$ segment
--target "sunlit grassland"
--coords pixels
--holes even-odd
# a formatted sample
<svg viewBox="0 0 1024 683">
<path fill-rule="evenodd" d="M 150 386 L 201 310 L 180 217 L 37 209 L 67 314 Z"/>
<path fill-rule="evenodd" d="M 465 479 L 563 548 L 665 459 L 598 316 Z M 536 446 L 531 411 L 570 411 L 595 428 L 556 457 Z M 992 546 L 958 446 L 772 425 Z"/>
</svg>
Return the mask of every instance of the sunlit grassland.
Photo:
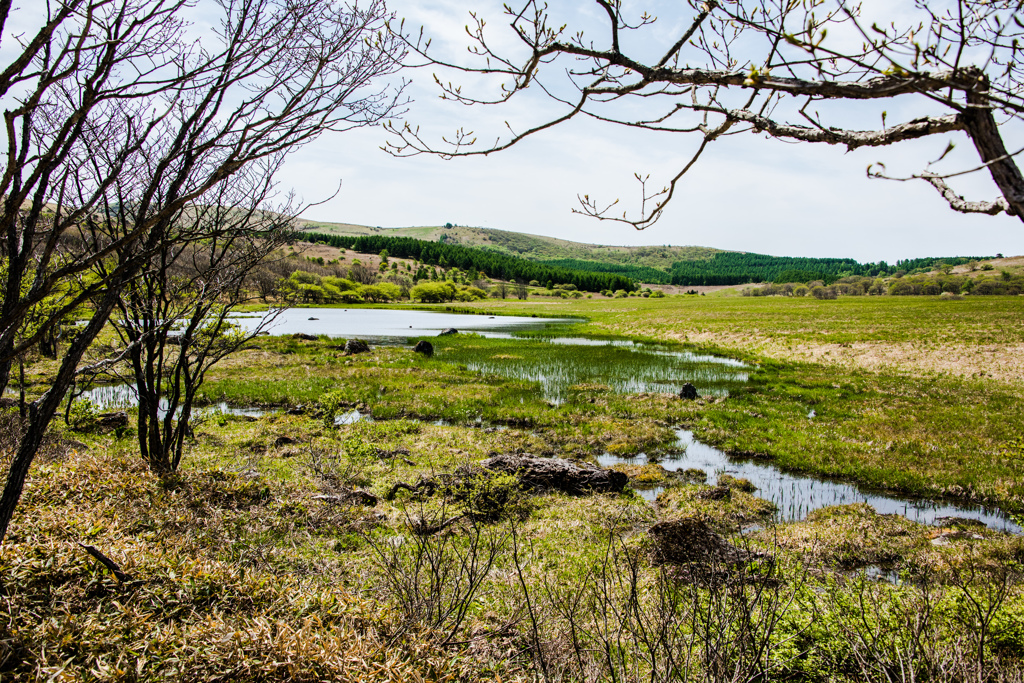
<svg viewBox="0 0 1024 683">
<path fill-rule="evenodd" d="M 674 425 L 691 426 L 702 440 L 790 467 L 911 493 L 993 501 L 1020 510 L 1023 451 L 1006 445 L 1022 433 L 1020 387 L 1010 383 L 769 359 L 742 345 L 710 347 L 746 361 L 748 382 L 729 381 L 728 396 L 687 402 L 668 392 L 620 393 L 601 365 L 640 362 L 617 347 L 557 347 L 542 340 L 490 340 L 462 335 L 433 339 L 435 355 L 428 359 L 405 347 L 375 347 L 371 353 L 344 357 L 338 339 L 264 338 L 211 372 L 202 400 L 306 409 L 301 415 L 276 410 L 258 419 L 206 413 L 198 420 L 181 473 L 162 480 L 143 469 L 131 427 L 122 433 L 64 433 L 79 445 L 61 461 L 37 463 L 0 562 L 9 597 L 2 612 L 13 631 L 3 636 L 24 654 L 15 674 L 55 670 L 116 672 L 126 649 L 135 679 L 197 681 L 234 676 L 254 680 L 394 679 L 538 680 L 527 655 L 533 627 L 552 643 L 551 656 L 565 646 L 566 614 L 578 595 L 587 629 L 600 633 L 600 611 L 637 587 L 654 615 L 660 571 L 649 563 L 647 528 L 661 520 L 696 515 L 724 533 L 755 520 L 767 526 L 736 541 L 772 555 L 772 578 L 784 599 L 767 666 L 779 680 L 858 680 L 848 625 L 869 624 L 880 643 L 908 637 L 900 616 L 923 600 L 915 582 L 871 582 L 845 572 L 881 565 L 888 571 L 931 572 L 935 615 L 930 636 L 943 647 L 972 640 L 967 594 L 947 581 L 959 571 L 997 577 L 1024 557 L 1020 538 L 982 528 L 944 547 L 931 543 L 939 529 L 855 505 L 818 511 L 803 523 L 770 525 L 770 504 L 739 488 L 724 499 L 708 499 L 701 484 L 669 481 L 656 507 L 633 493 L 578 496 L 547 492 L 519 501 L 516 513 L 483 523 L 467 519 L 465 502 L 443 494 L 420 496 L 391 488 L 472 468 L 491 454 L 530 454 L 590 459 L 599 454 L 669 453 L 675 448 Z M 456 566 L 471 554 L 474 534 L 500 545 L 492 567 L 483 575 L 453 645 L 441 646 L 442 629 L 403 619 L 413 600 L 388 583 L 387 571 L 413 572 L 417 522 L 462 519 L 429 539 L 433 553 L 449 542 L 447 560 Z M 1015 668 L 1024 654 L 1024 596 L 1015 584 L 995 613 L 987 648 Z M 642 327 L 646 308 L 683 326 L 689 299 L 660 303 L 627 299 L 617 314 Z M 574 366 L 557 401 L 543 395 L 529 368 L 556 361 Z M 96 545 L 122 566 L 134 583 L 120 585 L 72 541 Z M 379 497 L 376 507 L 366 508 L 323 499 L 355 486 Z M 370 411 L 376 420 L 334 426 L 329 409 Z M 636 667 L 646 654 L 625 638 L 620 654 Z M 669 364 L 666 380 L 689 381 L 683 367 Z M 577 331 L 616 332 L 596 319 Z M 535 627 L 524 609 L 526 595 L 538 612 Z M 642 363 L 624 374 L 650 372 Z M 986 577 L 969 590 L 987 590 Z"/>
<path fill-rule="evenodd" d="M 689 345 L 701 352 L 716 351 L 747 361 L 748 383 L 727 382 L 729 398 L 693 404 L 654 392 L 635 395 L 614 392 L 600 376 L 602 364 L 610 366 L 608 374 L 643 375 L 647 367 L 629 368 L 630 351 L 614 347 L 566 347 L 522 340 L 489 340 L 465 336 L 434 339 L 438 354 L 428 360 L 399 348 L 377 348 L 371 356 L 346 358 L 337 350 L 288 339 L 259 341 L 265 348 L 216 373 L 205 391 L 209 400 L 286 405 L 314 402 L 326 392 L 336 391 L 348 405 L 364 407 L 380 418 L 408 417 L 534 426 L 547 436 L 540 453 L 591 455 L 607 450 L 624 454 L 670 447 L 669 425 L 691 426 L 699 438 L 730 452 L 762 456 L 785 468 L 846 479 L 871 487 L 920 496 L 944 496 L 996 504 L 1016 512 L 1024 509 L 1024 462 L 1008 444 L 1024 432 L 1024 384 L 981 378 L 967 378 L 888 367 L 880 370 L 767 358 L 742 343 Z M 726 323 L 738 338 L 768 329 L 803 339 L 918 339 L 920 344 L 939 345 L 946 334 L 963 343 L 1012 345 L 1020 340 L 1024 323 L 1018 317 L 1024 298 L 992 297 L 951 301 L 919 297 L 862 297 L 829 301 L 777 299 L 696 297 L 664 300 L 631 299 L 544 306 L 544 313 L 589 315 L 593 322 L 573 327 L 573 334 L 622 332 L 627 325 L 652 341 Z M 570 374 L 561 404 L 552 404 L 531 378 L 537 368 L 559 365 L 598 374 L 585 382 Z M 681 370 L 654 391 L 665 391 L 694 379 Z M 665 425 L 658 437 L 641 425 Z M 507 309 L 529 312 L 521 303 Z"/>
<path fill-rule="evenodd" d="M 1024 297 L 978 296 L 954 300 L 928 296 L 844 297 L 828 302 L 806 297 L 767 297 L 685 296 L 656 299 L 630 298 L 618 299 L 517 302 L 484 302 L 467 306 L 479 306 L 514 314 L 542 311 L 552 315 L 577 315 L 587 317 L 593 330 L 644 338 L 663 339 L 683 335 L 715 334 L 777 337 L 795 342 L 837 343 L 871 342 L 888 343 L 917 342 L 929 345 L 958 344 L 1018 344 L 1024 342 Z"/>
</svg>

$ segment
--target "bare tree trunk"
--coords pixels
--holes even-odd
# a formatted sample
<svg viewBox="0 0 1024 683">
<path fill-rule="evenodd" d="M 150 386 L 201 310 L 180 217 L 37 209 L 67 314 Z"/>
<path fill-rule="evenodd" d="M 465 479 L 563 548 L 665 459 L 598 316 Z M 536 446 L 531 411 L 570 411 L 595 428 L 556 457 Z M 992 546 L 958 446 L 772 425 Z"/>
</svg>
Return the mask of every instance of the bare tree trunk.
<svg viewBox="0 0 1024 683">
<path fill-rule="evenodd" d="M 1024 221 L 1024 178 L 1014 159 L 1007 151 L 993 113 L 993 108 L 988 96 L 989 84 L 988 77 L 979 70 L 971 69 L 967 72 L 972 78 L 976 78 L 980 84 L 976 90 L 966 90 L 967 108 L 963 114 L 966 129 L 974 144 L 982 161 L 988 165 L 991 176 L 1009 205 L 1008 213 Z"/>
<path fill-rule="evenodd" d="M 118 297 L 121 282 L 111 287 L 98 305 L 89 323 L 73 340 L 67 350 L 51 386 L 45 394 L 28 406 L 28 422 L 17 452 L 12 460 L 3 492 L 0 496 L 0 541 L 4 538 L 23 490 L 30 467 L 53 417 L 65 395 L 75 378 L 78 365 L 84 354 L 106 323 Z"/>
</svg>

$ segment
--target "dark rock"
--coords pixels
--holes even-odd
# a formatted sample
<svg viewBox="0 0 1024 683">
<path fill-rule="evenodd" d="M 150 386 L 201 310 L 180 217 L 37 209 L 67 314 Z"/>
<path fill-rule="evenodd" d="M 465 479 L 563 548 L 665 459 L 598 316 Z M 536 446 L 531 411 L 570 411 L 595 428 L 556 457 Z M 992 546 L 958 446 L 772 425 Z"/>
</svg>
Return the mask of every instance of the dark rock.
<svg viewBox="0 0 1024 683">
<path fill-rule="evenodd" d="M 274 444 L 274 448 L 279 448 L 283 446 L 288 445 L 300 443 L 298 439 L 286 436 L 280 436 L 275 440 Z"/>
<path fill-rule="evenodd" d="M 628 476 L 621 472 L 601 468 L 585 463 L 576 463 L 561 459 L 508 455 L 497 455 L 480 463 L 485 469 L 517 475 L 525 489 L 554 489 L 573 494 L 596 492 L 621 492 L 628 481 Z"/>
<path fill-rule="evenodd" d="M 371 352 L 368 344 L 361 340 L 351 339 L 346 342 L 344 349 L 345 355 L 352 355 Z"/>
<path fill-rule="evenodd" d="M 295 333 L 290 336 L 294 339 L 305 341 L 317 341 L 317 336 L 303 333 Z"/>
<path fill-rule="evenodd" d="M 454 335 L 459 333 L 457 329 L 453 328 L 448 328 L 440 332 L 438 336 L 443 336 Z"/>
<path fill-rule="evenodd" d="M 110 412 L 97 415 L 96 422 L 99 427 L 105 429 L 111 429 L 123 427 L 127 427 L 128 423 L 128 414 L 124 411 L 118 411 L 114 412 Z"/>
<path fill-rule="evenodd" d="M 676 520 L 665 521 L 655 524 L 648 532 L 653 541 L 652 552 L 652 561 L 656 564 L 685 564 L 690 563 L 731 565 L 749 561 L 762 555 L 737 547 L 712 530 L 702 520 L 687 517 Z"/>
<path fill-rule="evenodd" d="M 289 415 L 304 415 L 307 411 L 306 407 L 302 405 L 292 407 L 288 408 L 285 412 Z"/>
<path fill-rule="evenodd" d="M 316 317 L 309 317 L 308 320 L 311 321 L 317 321 L 320 319 Z"/>
<path fill-rule="evenodd" d="M 700 397 L 693 383 L 686 382 L 682 387 L 679 393 L 680 398 L 688 400 L 695 400 Z"/>
<path fill-rule="evenodd" d="M 414 352 L 422 354 L 428 357 L 432 356 L 434 352 L 433 345 L 429 342 L 424 340 L 420 340 L 415 346 L 413 350 Z"/>
</svg>

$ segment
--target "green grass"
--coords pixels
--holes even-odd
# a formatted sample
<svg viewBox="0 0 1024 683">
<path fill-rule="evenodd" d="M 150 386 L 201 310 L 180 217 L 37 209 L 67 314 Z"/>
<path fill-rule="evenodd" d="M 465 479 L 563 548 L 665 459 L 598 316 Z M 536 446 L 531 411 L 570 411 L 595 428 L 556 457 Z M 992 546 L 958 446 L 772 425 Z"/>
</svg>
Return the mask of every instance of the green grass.
<svg viewBox="0 0 1024 683">
<path fill-rule="evenodd" d="M 675 447 L 674 425 L 688 425 L 704 441 L 791 467 L 904 492 L 989 501 L 1020 511 L 1024 471 L 1021 382 L 941 374 L 914 366 L 871 368 L 828 360 L 810 363 L 782 352 L 786 338 L 805 344 L 905 344 L 1010 349 L 1024 337 L 1019 299 L 802 301 L 706 298 L 487 305 L 487 311 L 587 315 L 582 331 L 667 344 L 701 332 L 692 350 L 725 352 L 750 364 L 748 383 L 730 385 L 728 398 L 683 401 L 668 393 L 618 394 L 600 375 L 602 364 L 622 362 L 615 347 L 556 347 L 542 340 L 487 340 L 469 335 L 433 340 L 437 353 L 430 360 L 401 347 L 377 347 L 371 354 L 343 357 L 336 341 L 265 338 L 212 371 L 203 398 L 245 405 L 307 405 L 302 416 L 275 411 L 257 420 L 213 415 L 198 423 L 180 474 L 163 480 L 143 470 L 132 429 L 110 434 L 56 430 L 67 451 L 36 463 L 0 558 L 6 596 L 0 606 L 1 677 L 42 681 L 61 669 L 73 680 L 131 680 L 536 680 L 543 675 L 528 655 L 533 637 L 542 638 L 548 663 L 575 672 L 570 633 L 583 633 L 588 674 L 569 673 L 572 680 L 608 680 L 607 659 L 586 653 L 612 651 L 645 680 L 646 653 L 624 629 L 629 614 L 661 619 L 665 605 L 720 606 L 676 626 L 682 638 L 706 630 L 736 636 L 745 597 L 766 589 L 780 607 L 767 678 L 812 681 L 861 681 L 855 629 L 866 629 L 882 648 L 868 659 L 892 667 L 895 646 L 921 636 L 936 657 L 954 657 L 976 637 L 971 604 L 993 605 L 995 616 L 983 651 L 1014 677 L 1024 665 L 1022 539 L 984 529 L 941 530 L 855 505 L 820 510 L 803 522 L 768 527 L 731 540 L 773 557 L 750 568 L 770 575 L 767 583 L 683 581 L 651 564 L 648 528 L 660 520 L 696 515 L 724 533 L 755 520 L 766 524 L 771 508 L 735 480 L 727 498 L 709 499 L 706 486 L 666 477 L 653 466 L 625 468 L 638 482 L 666 486 L 655 507 L 633 493 L 573 497 L 551 492 L 514 500 L 490 522 L 463 518 L 424 541 L 414 531 L 419 521 L 453 519 L 477 510 L 455 495 L 385 497 L 395 483 L 450 476 L 497 452 L 590 458 L 601 453 L 668 453 Z M 418 548 L 441 554 L 457 569 L 476 535 L 498 549 L 452 638 L 443 645 L 445 626 L 430 625 L 394 579 L 414 576 Z M 561 359 L 577 367 L 560 404 L 546 399 L 537 383 L 493 367 L 482 374 L 471 367 L 485 358 L 535 364 Z M 318 413 L 352 406 L 388 419 L 336 427 Z M 360 487 L 382 498 L 374 509 L 324 501 L 345 487 Z M 93 544 L 133 578 L 122 586 L 75 543 Z M 910 579 L 897 584 L 866 581 L 858 572 L 875 564 Z M 449 596 L 458 580 L 426 572 L 417 579 Z M 775 608 L 760 602 L 752 614 L 761 625 Z M 48 366 L 39 364 L 30 375 L 44 383 Z M 995 604 L 1004 578 L 1010 592 Z"/>
</svg>

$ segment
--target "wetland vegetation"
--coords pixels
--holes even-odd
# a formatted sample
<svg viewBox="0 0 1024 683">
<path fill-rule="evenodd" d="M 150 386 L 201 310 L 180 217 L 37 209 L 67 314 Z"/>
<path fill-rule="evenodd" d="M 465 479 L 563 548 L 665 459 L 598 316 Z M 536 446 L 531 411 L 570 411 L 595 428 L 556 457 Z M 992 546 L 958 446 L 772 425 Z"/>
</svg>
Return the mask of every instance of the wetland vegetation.
<svg viewBox="0 0 1024 683">
<path fill-rule="evenodd" d="M 766 484 L 737 472 L 696 470 L 677 429 L 685 427 L 701 442 L 793 472 L 832 476 L 879 492 L 995 506 L 1013 515 L 1024 509 L 1020 384 L 966 370 L 961 375 L 907 366 L 872 367 L 839 353 L 808 361 L 805 351 L 856 343 L 948 352 L 957 346 L 1010 348 L 1021 340 L 1019 298 L 836 301 L 693 297 L 478 305 L 476 319 L 506 313 L 589 319 L 588 323 L 494 338 L 468 333 L 431 338 L 432 357 L 413 352 L 410 337 L 347 356 L 339 337 L 261 336 L 211 370 L 198 401 L 252 412 L 201 411 L 179 472 L 154 476 L 139 457 L 131 427 L 104 428 L 87 404 L 57 431 L 32 476 L 2 558 L 7 589 L 4 676 L 44 678 L 63 670 L 82 680 L 206 680 L 223 675 L 242 680 L 689 680 L 1018 680 L 1024 655 L 1023 539 L 961 517 L 922 523 L 853 500 L 794 517 L 781 514 Z M 492 455 L 534 456 L 613 466 L 631 479 L 624 492 L 581 495 L 525 488 L 516 478 L 480 467 Z M 43 387 L 52 361 L 42 359 L 28 369 L 29 393 Z M 702 398 L 684 401 L 675 394 L 686 380 L 695 384 Z M 87 544 L 117 566 L 118 578 L 84 549 Z M 681 557 L 679 546 L 703 549 Z"/>
</svg>

